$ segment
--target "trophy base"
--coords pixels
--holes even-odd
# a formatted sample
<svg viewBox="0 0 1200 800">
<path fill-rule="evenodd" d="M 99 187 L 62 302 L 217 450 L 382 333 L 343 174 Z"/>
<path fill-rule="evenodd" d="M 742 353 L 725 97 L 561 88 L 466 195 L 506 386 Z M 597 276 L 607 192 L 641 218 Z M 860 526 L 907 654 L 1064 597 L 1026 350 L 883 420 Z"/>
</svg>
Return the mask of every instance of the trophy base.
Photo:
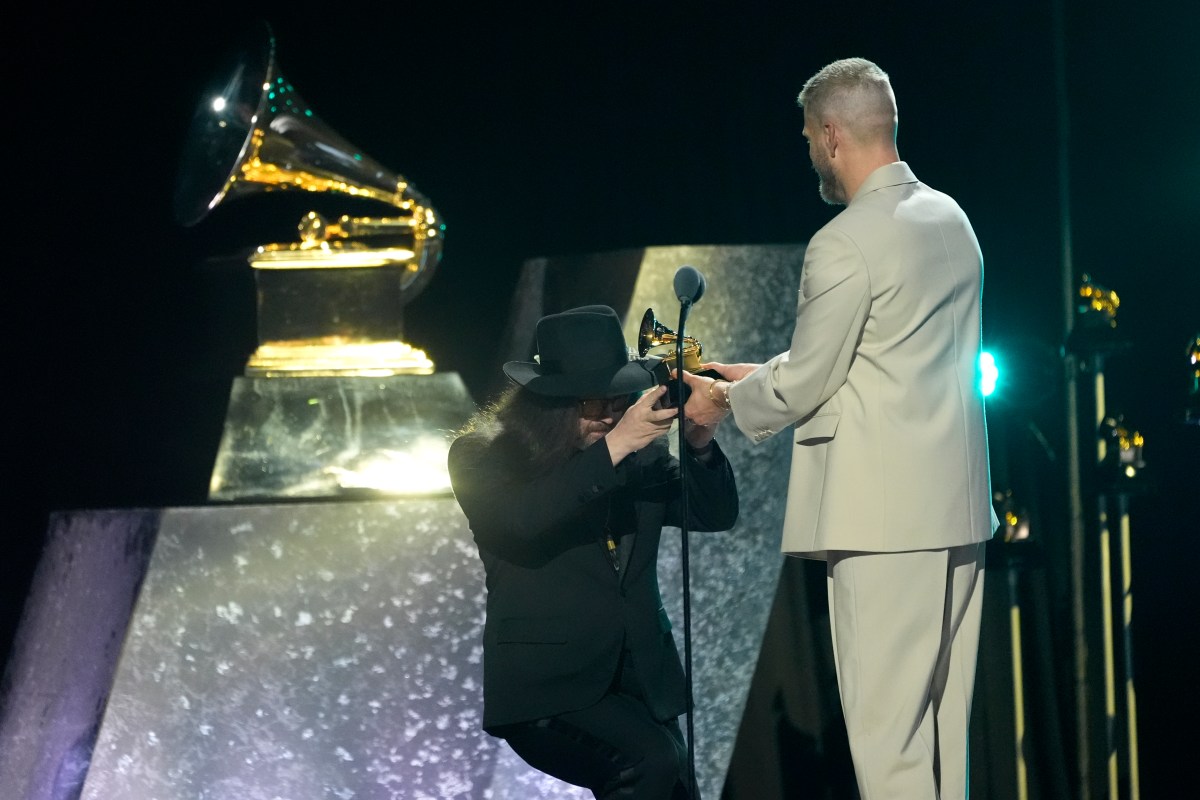
<svg viewBox="0 0 1200 800">
<path fill-rule="evenodd" d="M 267 501 L 308 499 L 353 499 L 450 495 L 451 489 L 445 463 L 452 436 L 475 412 L 475 406 L 457 372 L 424 375 L 284 377 L 243 377 L 234 379 L 223 433 L 209 487 L 209 501 Z"/>
<path fill-rule="evenodd" d="M 428 375 L 434 373 L 434 365 L 424 352 L 400 341 L 351 341 L 336 337 L 262 343 L 248 361 L 245 371 L 247 377 L 324 377 L 341 376 L 384 377 L 398 375 Z"/>
</svg>

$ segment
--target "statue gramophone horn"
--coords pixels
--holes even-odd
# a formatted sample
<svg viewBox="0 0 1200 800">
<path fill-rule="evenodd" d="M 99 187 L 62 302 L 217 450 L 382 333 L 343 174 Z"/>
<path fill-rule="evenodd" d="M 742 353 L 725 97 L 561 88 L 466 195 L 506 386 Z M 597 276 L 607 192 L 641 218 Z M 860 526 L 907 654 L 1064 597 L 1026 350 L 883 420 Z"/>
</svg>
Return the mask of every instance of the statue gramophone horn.
<svg viewBox="0 0 1200 800">
<path fill-rule="evenodd" d="M 220 203 L 246 195 L 281 190 L 337 193 L 387 204 L 394 213 L 378 217 L 342 217 L 332 222 L 311 211 L 299 221 L 299 242 L 259 245 L 249 259 L 257 281 L 259 347 L 247 367 L 248 376 L 430 373 L 433 362 L 401 341 L 403 308 L 431 279 L 440 260 L 444 226 L 430 203 L 401 176 L 388 170 L 322 123 L 278 70 L 272 31 L 266 26 L 241 48 L 198 105 L 186 143 L 174 200 L 175 215 L 183 225 L 195 225 Z"/>
<path fill-rule="evenodd" d="M 638 351 L 640 356 L 659 356 L 669 368 L 675 369 L 679 337 L 677 333 L 656 320 L 652 308 L 648 308 L 643 317 L 640 327 L 638 339 Z M 683 366 L 688 372 L 697 373 L 701 372 L 701 356 L 703 349 L 702 343 L 690 336 L 683 336 Z"/>
</svg>

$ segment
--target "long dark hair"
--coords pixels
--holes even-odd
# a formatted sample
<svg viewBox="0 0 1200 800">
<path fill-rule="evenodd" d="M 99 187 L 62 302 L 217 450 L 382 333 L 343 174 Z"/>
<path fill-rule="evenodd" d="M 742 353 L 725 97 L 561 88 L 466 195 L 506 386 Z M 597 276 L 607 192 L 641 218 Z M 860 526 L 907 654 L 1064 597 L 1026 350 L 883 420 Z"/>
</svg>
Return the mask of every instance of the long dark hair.
<svg viewBox="0 0 1200 800">
<path fill-rule="evenodd" d="M 542 474 L 562 464 L 576 452 L 580 434 L 578 401 L 572 397 L 552 397 L 535 393 L 514 383 L 469 420 L 459 433 L 476 435 L 485 440 L 489 448 L 499 448 L 514 466 L 524 466 L 530 476 Z"/>
</svg>

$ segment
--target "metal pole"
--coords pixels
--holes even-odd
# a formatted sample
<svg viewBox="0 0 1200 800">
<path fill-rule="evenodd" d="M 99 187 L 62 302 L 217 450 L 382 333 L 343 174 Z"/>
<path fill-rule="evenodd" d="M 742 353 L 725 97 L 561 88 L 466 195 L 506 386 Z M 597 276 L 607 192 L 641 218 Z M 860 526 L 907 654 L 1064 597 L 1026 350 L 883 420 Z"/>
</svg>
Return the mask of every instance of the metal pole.
<svg viewBox="0 0 1200 800">
<path fill-rule="evenodd" d="M 1112 605 L 1113 601 L 1111 575 L 1110 544 L 1110 531 L 1108 519 L 1107 498 L 1101 494 L 1098 500 L 1100 564 L 1101 610 L 1103 625 L 1102 639 L 1104 660 L 1105 738 L 1105 758 L 1108 783 L 1108 797 L 1112 800 L 1119 800 L 1118 764 L 1117 749 L 1115 744 L 1116 712 L 1116 702 Z"/>
<path fill-rule="evenodd" d="M 1129 511 L 1127 494 L 1117 494 L 1117 501 L 1120 529 L 1123 605 L 1124 679 L 1125 680 L 1129 794 L 1130 800 L 1140 800 L 1140 783 L 1138 761 L 1137 719 L 1132 650 L 1131 626 L 1132 622 L 1132 574 Z"/>
<path fill-rule="evenodd" d="M 1021 623 L 1017 571 L 1011 549 L 1008 555 L 1008 577 L 1014 701 L 1016 775 L 1017 783 L 1017 800 L 1027 800 L 1028 796 L 1026 763 L 1024 755 L 1025 731 L 1025 710 L 1023 680 L 1023 659 L 1021 645 Z M 1010 548 L 1016 545 L 1009 544 Z"/>
<path fill-rule="evenodd" d="M 687 765 L 690 795 L 694 799 L 699 797 L 695 762 L 694 689 L 691 626 L 689 531 L 688 518 L 688 459 L 686 447 L 684 407 L 685 403 L 684 360 L 683 352 L 685 323 L 691 303 L 682 303 L 680 313 L 676 344 L 676 372 L 678 407 L 677 415 L 678 457 L 681 481 L 680 499 L 681 517 L 681 568 L 687 708 L 686 730 L 687 738 Z"/>
</svg>

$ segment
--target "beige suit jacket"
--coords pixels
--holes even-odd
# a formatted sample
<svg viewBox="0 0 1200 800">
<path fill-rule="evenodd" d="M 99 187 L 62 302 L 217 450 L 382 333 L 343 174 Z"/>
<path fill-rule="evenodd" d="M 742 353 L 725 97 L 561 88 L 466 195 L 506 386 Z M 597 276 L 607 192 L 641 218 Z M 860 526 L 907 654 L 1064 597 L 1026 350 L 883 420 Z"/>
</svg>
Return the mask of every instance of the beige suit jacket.
<svg viewBox="0 0 1200 800">
<path fill-rule="evenodd" d="M 806 248 L 794 331 L 790 348 L 730 388 L 730 400 L 738 429 L 757 443 L 791 427 L 794 438 L 782 552 L 821 558 L 827 550 L 888 552 L 949 547 L 988 540 L 999 523 L 992 508 L 984 407 L 977 380 L 977 362 L 981 347 L 982 255 L 968 218 L 953 199 L 920 183 L 904 161 L 877 168 L 865 181 L 846 208 L 816 234 Z"/>
</svg>

